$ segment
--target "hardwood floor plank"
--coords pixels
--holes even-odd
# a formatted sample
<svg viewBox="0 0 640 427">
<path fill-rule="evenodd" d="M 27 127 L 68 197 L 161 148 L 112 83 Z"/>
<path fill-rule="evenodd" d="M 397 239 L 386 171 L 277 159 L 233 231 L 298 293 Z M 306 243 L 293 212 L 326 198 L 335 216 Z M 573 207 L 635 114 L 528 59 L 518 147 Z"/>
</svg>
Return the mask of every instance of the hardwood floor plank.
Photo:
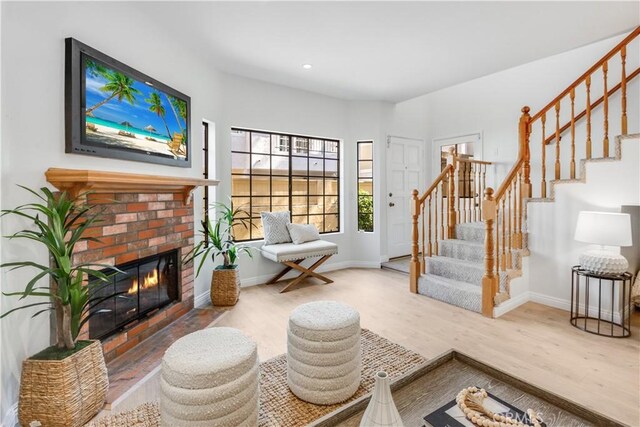
<svg viewBox="0 0 640 427">
<path fill-rule="evenodd" d="M 640 330 L 637 312 L 634 316 L 631 337 L 626 339 L 605 338 L 583 332 L 570 325 L 568 312 L 530 302 L 498 319 L 488 319 L 478 314 L 409 292 L 408 276 L 393 271 L 372 269 L 348 269 L 329 273 L 334 282 L 330 285 L 303 283 L 293 291 L 281 294 L 277 285 L 248 287 L 243 289 L 240 300 L 216 325 L 239 328 L 257 341 L 261 361 L 286 352 L 286 330 L 289 313 L 297 306 L 306 302 L 324 299 L 344 301 L 360 311 L 362 326 L 431 359 L 453 347 L 483 362 L 507 371 L 512 375 L 632 426 L 640 426 L 638 407 L 640 396 Z M 153 391 L 148 391 L 147 398 L 153 395 Z"/>
</svg>

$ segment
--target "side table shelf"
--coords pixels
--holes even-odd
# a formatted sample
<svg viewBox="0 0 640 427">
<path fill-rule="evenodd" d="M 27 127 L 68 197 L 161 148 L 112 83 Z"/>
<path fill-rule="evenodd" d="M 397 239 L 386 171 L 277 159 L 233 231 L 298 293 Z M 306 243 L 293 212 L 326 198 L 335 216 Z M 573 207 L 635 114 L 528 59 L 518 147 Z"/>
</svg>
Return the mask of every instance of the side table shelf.
<svg viewBox="0 0 640 427">
<path fill-rule="evenodd" d="M 621 338 L 630 336 L 631 332 L 630 324 L 631 320 L 631 284 L 632 275 L 628 272 L 621 274 L 599 274 L 585 270 L 578 266 L 573 266 L 572 271 L 571 302 L 571 315 L 570 322 L 574 327 L 593 334 L 610 337 Z"/>
</svg>

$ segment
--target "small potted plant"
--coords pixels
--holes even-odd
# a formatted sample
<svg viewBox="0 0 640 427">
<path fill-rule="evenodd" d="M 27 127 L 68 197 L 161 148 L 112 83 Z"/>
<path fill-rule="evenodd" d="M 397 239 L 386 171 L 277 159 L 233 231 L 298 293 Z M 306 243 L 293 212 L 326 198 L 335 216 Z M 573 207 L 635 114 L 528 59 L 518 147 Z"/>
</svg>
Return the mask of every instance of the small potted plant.
<svg viewBox="0 0 640 427">
<path fill-rule="evenodd" d="M 34 316 L 55 311 L 56 344 L 31 357 L 23 362 L 21 377 L 19 403 L 19 420 L 21 425 L 26 426 L 35 421 L 47 426 L 82 426 L 103 408 L 108 388 L 108 377 L 100 341 L 77 340 L 81 329 L 91 316 L 89 312 L 90 308 L 110 297 L 90 298 L 94 289 L 106 286 L 109 277 L 93 267 L 105 268 L 111 266 L 73 262 L 74 247 L 80 241 L 98 239 L 82 236 L 85 230 L 99 221 L 100 212 L 96 212 L 93 206 L 82 205 L 79 198 L 70 198 L 66 192 L 55 194 L 45 187 L 38 191 L 22 187 L 38 198 L 37 202 L 23 205 L 11 210 L 3 210 L 1 216 L 13 215 L 30 221 L 32 226 L 7 236 L 10 240 L 24 239 L 46 246 L 50 256 L 50 265 L 27 260 L 8 262 L 0 266 L 12 270 L 25 268 L 35 270 L 33 278 L 27 283 L 22 291 L 2 294 L 32 301 L 2 314 L 2 318 L 18 310 L 39 307 Z M 85 276 L 92 281 L 86 283 Z"/>
<path fill-rule="evenodd" d="M 239 208 L 234 209 L 232 205 L 227 205 L 223 203 L 216 203 L 212 205 L 220 210 L 216 220 L 202 221 L 202 233 L 204 237 L 185 258 L 183 262 L 190 262 L 200 257 L 195 276 L 199 276 L 205 261 L 210 255 L 213 262 L 217 256 L 222 256 L 223 264 L 216 267 L 212 273 L 210 296 L 212 304 L 216 306 L 230 306 L 235 305 L 239 297 L 240 289 L 240 275 L 238 266 L 236 262 L 239 255 L 244 252 L 252 258 L 251 248 L 244 245 L 239 245 L 234 241 L 233 230 L 236 226 L 247 228 L 250 224 L 247 212 Z"/>
</svg>

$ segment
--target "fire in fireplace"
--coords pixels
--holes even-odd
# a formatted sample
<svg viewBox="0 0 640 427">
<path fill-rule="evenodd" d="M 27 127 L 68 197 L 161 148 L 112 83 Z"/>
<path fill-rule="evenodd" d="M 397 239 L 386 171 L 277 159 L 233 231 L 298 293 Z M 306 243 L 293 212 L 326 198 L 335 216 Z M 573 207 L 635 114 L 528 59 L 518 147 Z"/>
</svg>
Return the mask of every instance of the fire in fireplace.
<svg viewBox="0 0 640 427">
<path fill-rule="evenodd" d="M 142 319 L 149 313 L 178 299 L 178 251 L 174 250 L 116 266 L 122 273 L 107 269 L 102 271 L 111 276 L 111 282 L 105 285 L 101 283 L 93 283 L 94 293 L 90 298 L 102 298 L 114 295 L 94 306 L 90 311 L 89 333 L 90 339 L 103 339 L 119 331 L 132 322 Z"/>
</svg>

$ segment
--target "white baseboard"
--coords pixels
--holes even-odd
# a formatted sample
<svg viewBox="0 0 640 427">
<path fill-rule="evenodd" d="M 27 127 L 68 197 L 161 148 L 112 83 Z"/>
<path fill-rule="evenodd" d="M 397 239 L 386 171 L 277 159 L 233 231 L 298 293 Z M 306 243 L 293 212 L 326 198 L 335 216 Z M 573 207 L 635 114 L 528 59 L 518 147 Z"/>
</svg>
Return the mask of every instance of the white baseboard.
<svg viewBox="0 0 640 427">
<path fill-rule="evenodd" d="M 361 268 L 380 269 L 380 263 L 368 261 L 344 261 L 325 265 L 327 266 L 321 266 L 315 271 L 322 272 L 327 272 L 350 268 Z M 254 286 L 265 283 L 273 277 L 275 273 L 260 276 L 249 278 L 243 278 L 241 282 L 241 286 L 244 287 Z M 194 297 L 194 306 L 197 308 L 208 305 L 210 300 L 210 294 L 208 290 Z M 290 274 L 294 276 L 295 272 Z"/>
<path fill-rule="evenodd" d="M 344 261 L 333 263 L 320 266 L 316 271 L 320 273 L 327 272 L 349 268 L 380 268 L 380 263 L 369 261 Z M 253 286 L 266 283 L 268 281 L 276 274 L 271 272 L 271 274 L 258 276 L 249 278 L 242 278 L 241 283 L 243 287 Z M 283 278 L 285 279 L 290 276 L 293 277 L 299 273 L 293 272 Z"/>
<path fill-rule="evenodd" d="M 529 295 L 530 302 L 531 301 L 566 311 L 570 311 L 570 301 L 559 298 L 546 295 L 531 291 L 530 290 Z"/>
<path fill-rule="evenodd" d="M 571 301 L 530 291 L 527 291 L 502 303 L 501 305 L 494 308 L 494 316 L 497 318 L 525 303 L 530 301 L 569 312 L 571 311 Z M 601 310 L 601 318 L 606 319 L 610 319 L 612 314 L 610 310 Z M 621 318 L 621 312 L 614 312 L 613 317 L 615 322 L 619 323 Z M 594 316 L 598 311 L 598 307 L 594 306 L 589 306 L 589 313 Z M 585 305 L 580 303 L 579 309 L 581 313 L 584 313 Z"/>
<path fill-rule="evenodd" d="M 205 306 L 209 304 L 210 300 L 210 291 L 206 291 L 194 297 L 194 307 L 196 308 L 200 308 Z"/>
<path fill-rule="evenodd" d="M 18 403 L 11 406 L 3 418 L 1 424 L 0 422 L 0 427 L 14 427 L 18 425 Z"/>
<path fill-rule="evenodd" d="M 529 300 L 538 303 L 566 311 L 571 311 L 571 302 L 567 300 L 538 293 L 529 291 Z M 610 310 L 601 310 L 601 318 L 606 319 L 611 319 L 612 314 Z M 594 316 L 598 311 L 598 307 L 594 306 L 589 306 L 589 313 Z M 621 318 L 620 312 L 614 312 L 613 315 L 614 321 L 619 323 Z M 583 314 L 585 308 L 584 304 L 579 304 L 579 311 Z"/>
<path fill-rule="evenodd" d="M 518 307 L 530 300 L 529 291 L 523 292 L 516 296 L 509 299 L 498 306 L 494 308 L 494 317 L 497 318 Z"/>
</svg>

